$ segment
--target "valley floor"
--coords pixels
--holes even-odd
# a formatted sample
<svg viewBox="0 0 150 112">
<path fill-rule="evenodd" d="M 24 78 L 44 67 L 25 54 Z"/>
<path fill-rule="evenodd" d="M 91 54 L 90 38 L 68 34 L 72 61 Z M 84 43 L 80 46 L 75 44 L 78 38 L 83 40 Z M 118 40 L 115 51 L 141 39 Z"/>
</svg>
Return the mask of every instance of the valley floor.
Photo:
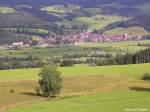
<svg viewBox="0 0 150 112">
<path fill-rule="evenodd" d="M 82 112 L 111 112 L 123 112 L 128 111 L 125 109 L 148 109 L 149 111 L 150 99 L 149 95 L 150 89 L 150 81 L 145 81 L 139 80 L 142 74 L 149 71 L 150 72 L 149 68 L 150 64 L 140 64 L 138 65 L 115 66 L 97 67 L 89 67 L 82 65 L 78 65 L 74 67 L 70 68 L 59 68 L 59 70 L 63 72 L 63 88 L 61 93 L 59 97 L 50 101 L 46 101 L 47 99 L 43 97 L 36 95 L 35 88 L 37 85 L 37 75 L 27 74 L 30 72 L 24 72 L 27 70 L 16 70 L 4 71 L 6 70 L 0 72 L 0 111 L 13 112 L 26 112 L 30 110 L 30 112 L 49 112 L 50 109 L 54 112 L 77 112 L 75 111 Z M 23 80 L 24 76 L 22 78 L 20 77 L 14 80 L 11 80 L 12 75 L 17 77 L 18 73 L 23 73 L 29 78 L 24 78 L 27 80 Z M 82 70 L 80 68 L 80 75 L 74 76 L 76 75 L 66 75 L 75 72 L 71 71 L 65 71 L 66 69 L 77 70 L 79 71 L 79 66 Z M 89 68 L 93 74 L 87 74 Z M 39 69 L 35 72 L 33 73 L 38 73 Z M 33 78 L 29 79 L 33 76 Z M 126 75 L 124 74 L 129 73 Z"/>
</svg>

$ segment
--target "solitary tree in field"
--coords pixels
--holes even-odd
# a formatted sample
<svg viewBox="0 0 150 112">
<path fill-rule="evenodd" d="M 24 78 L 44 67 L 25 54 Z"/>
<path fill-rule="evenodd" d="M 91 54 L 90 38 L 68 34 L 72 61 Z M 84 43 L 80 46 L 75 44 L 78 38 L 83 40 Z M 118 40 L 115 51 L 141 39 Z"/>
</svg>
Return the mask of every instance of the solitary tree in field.
<svg viewBox="0 0 150 112">
<path fill-rule="evenodd" d="M 39 83 L 42 91 L 44 95 L 48 96 L 49 98 L 57 96 L 60 92 L 62 87 L 62 80 L 61 73 L 58 71 L 56 66 L 52 65 L 47 65 L 49 66 L 44 66 L 42 69 L 40 75 L 39 73 L 40 78 Z"/>
</svg>

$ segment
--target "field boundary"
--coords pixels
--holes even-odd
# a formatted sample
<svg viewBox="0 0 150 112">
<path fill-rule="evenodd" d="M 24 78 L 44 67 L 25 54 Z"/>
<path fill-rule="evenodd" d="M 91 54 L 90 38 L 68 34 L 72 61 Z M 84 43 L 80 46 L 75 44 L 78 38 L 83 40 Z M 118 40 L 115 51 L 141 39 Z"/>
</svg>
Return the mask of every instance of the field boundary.
<svg viewBox="0 0 150 112">
<path fill-rule="evenodd" d="M 2 112 L 8 109 L 9 109 L 19 106 L 26 104 L 31 104 L 36 103 L 40 101 L 47 101 L 47 99 L 44 99 L 42 98 L 37 100 L 27 101 L 23 102 L 12 105 L 5 107 L 0 108 L 0 112 Z"/>
</svg>

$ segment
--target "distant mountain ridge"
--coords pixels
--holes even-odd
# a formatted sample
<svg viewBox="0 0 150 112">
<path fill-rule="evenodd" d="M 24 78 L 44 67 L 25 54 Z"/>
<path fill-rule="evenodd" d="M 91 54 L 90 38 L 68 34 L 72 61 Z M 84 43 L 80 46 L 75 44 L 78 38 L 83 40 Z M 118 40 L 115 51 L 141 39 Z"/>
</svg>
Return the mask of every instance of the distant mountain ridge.
<svg viewBox="0 0 150 112">
<path fill-rule="evenodd" d="M 148 0 L 0 0 L 0 5 L 13 5 L 11 6 L 20 5 L 25 5 L 38 6 L 49 5 L 64 4 L 73 4 L 85 6 L 97 5 L 102 4 L 107 4 L 118 3 L 118 4 L 131 6 L 132 5 L 137 5 L 146 3 L 150 3 L 150 1 Z"/>
</svg>

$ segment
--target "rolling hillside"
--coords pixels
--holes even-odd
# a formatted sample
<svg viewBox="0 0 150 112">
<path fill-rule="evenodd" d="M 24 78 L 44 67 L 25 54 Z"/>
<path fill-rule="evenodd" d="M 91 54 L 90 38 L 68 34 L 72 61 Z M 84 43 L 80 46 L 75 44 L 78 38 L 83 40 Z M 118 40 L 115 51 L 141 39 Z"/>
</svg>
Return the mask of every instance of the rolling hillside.
<svg viewBox="0 0 150 112">
<path fill-rule="evenodd" d="M 95 1 L 87 0 L 80 0 L 78 1 L 74 0 L 70 0 L 69 2 L 65 0 L 50 0 L 52 1 L 46 0 L 35 0 L 37 1 L 33 0 L 21 0 L 23 1 L 17 0 L 0 0 L 1 9 L 0 18 L 0 27 L 33 27 L 39 28 L 44 27 L 50 27 L 49 25 L 53 23 L 54 22 L 59 25 L 63 25 L 68 28 L 68 27 L 72 27 L 72 28 L 76 27 L 75 24 L 78 23 L 77 26 L 79 29 L 86 30 L 103 29 L 104 23 L 107 30 L 107 27 L 111 27 L 113 29 L 120 27 L 131 27 L 129 26 L 135 27 L 139 26 L 143 28 L 147 31 L 150 31 L 149 27 L 149 23 L 150 17 L 146 15 L 150 13 L 147 7 L 149 6 L 149 0 L 134 0 L 130 1 L 130 0 L 125 1 L 115 0 L 93 0 Z M 96 20 L 92 20 L 92 18 L 98 15 L 103 16 L 108 16 L 109 18 L 104 21 L 99 19 L 95 21 Z M 121 17 L 124 18 L 130 17 L 132 19 L 125 22 L 124 23 L 125 19 L 119 19 L 114 20 L 114 16 L 117 18 Z M 86 21 L 82 21 L 83 18 Z M 123 23 L 125 25 L 122 25 L 122 21 Z M 109 20 L 112 19 L 112 21 Z"/>
<path fill-rule="evenodd" d="M 133 112 L 150 112 L 150 38 L 150 0 L 0 0 L 0 112 Z M 55 69 L 56 65 L 59 67 Z"/>
</svg>

